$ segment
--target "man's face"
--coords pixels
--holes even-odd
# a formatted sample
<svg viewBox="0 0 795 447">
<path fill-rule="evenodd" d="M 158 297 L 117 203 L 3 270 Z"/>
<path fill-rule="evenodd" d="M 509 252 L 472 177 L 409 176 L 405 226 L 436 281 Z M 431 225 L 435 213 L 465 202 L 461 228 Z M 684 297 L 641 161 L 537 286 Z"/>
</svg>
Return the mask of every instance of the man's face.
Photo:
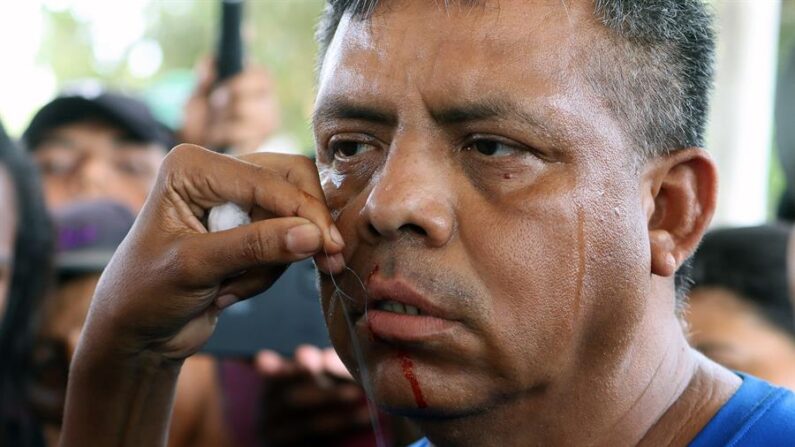
<svg viewBox="0 0 795 447">
<path fill-rule="evenodd" d="M 125 204 L 135 212 L 140 210 L 155 181 L 158 169 L 166 151 L 159 145 L 133 141 L 119 128 L 98 121 L 87 121 L 58 127 L 52 130 L 34 152 L 34 158 L 42 174 L 46 203 L 51 210 L 77 201 L 96 199 L 112 199 Z"/>
<path fill-rule="evenodd" d="M 597 38 L 591 3 L 522 0 L 491 2 L 471 8 L 452 6 L 446 12 L 433 1 L 388 2 L 369 20 L 343 19 L 323 65 L 315 116 L 318 163 L 327 200 L 346 241 L 345 257 L 350 270 L 333 278 L 349 298 L 336 293 L 330 277 L 322 276 L 323 304 L 332 340 L 349 369 L 362 381 L 343 312 L 350 311 L 376 402 L 406 414 L 465 415 L 502 403 L 530 402 L 541 392 L 586 371 L 614 367 L 644 309 L 650 274 L 647 217 L 641 206 L 638 171 L 620 127 L 582 82 L 582 43 Z"/>
<path fill-rule="evenodd" d="M 795 389 L 795 341 L 792 336 L 780 329 L 771 322 L 748 300 L 728 290 L 717 288 L 697 288 L 690 293 L 687 315 L 690 342 L 697 349 L 710 358 L 732 370 L 743 371 L 778 385 Z"/>
<path fill-rule="evenodd" d="M 0 215 L 0 320 L 1 322 L 6 308 L 7 299 L 13 272 L 12 267 L 12 263 L 14 255 L 14 248 L 17 229 L 16 196 L 14 186 L 9 172 L 4 168 L 0 166 L 0 203 L 4 204 Z"/>
</svg>

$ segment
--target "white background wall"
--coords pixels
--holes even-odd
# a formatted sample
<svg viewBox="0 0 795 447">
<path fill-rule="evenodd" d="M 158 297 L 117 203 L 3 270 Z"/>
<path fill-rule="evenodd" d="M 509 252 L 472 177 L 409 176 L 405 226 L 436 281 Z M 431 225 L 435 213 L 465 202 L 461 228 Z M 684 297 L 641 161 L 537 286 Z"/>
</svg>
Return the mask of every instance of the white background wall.
<svg viewBox="0 0 795 447">
<path fill-rule="evenodd" d="M 709 127 L 707 145 L 718 164 L 721 178 L 718 208 L 713 225 L 749 225 L 763 222 L 767 216 L 767 201 L 775 85 L 779 30 L 780 0 L 716 0 L 714 4 L 718 17 L 719 31 L 717 76 Z"/>
</svg>

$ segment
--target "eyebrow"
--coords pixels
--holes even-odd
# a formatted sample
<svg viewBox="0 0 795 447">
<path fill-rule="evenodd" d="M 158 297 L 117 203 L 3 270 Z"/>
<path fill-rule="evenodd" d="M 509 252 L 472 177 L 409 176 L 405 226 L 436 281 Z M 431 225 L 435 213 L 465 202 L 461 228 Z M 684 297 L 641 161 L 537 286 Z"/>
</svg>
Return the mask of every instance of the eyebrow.
<svg viewBox="0 0 795 447">
<path fill-rule="evenodd" d="M 480 121 L 503 119 L 517 121 L 547 137 L 553 138 L 561 132 L 554 132 L 549 125 L 549 120 L 543 118 L 537 114 L 524 109 L 513 101 L 498 97 L 484 99 L 457 105 L 447 106 L 430 112 L 432 119 L 439 124 L 445 126 L 457 125 Z M 369 106 L 355 103 L 346 97 L 328 99 L 320 105 L 313 114 L 312 120 L 315 126 L 330 120 L 342 120 L 347 119 L 365 121 L 387 126 L 397 125 L 398 119 L 396 113 Z"/>
<path fill-rule="evenodd" d="M 368 106 L 357 104 L 343 98 L 335 98 L 323 102 L 314 112 L 312 118 L 313 124 L 316 126 L 326 121 L 344 119 L 366 121 L 387 126 L 393 126 L 397 124 L 398 120 L 396 114 Z"/>
<path fill-rule="evenodd" d="M 464 104 L 447 107 L 435 111 L 431 111 L 431 115 L 436 122 L 442 125 L 453 125 L 481 121 L 500 119 L 506 119 L 520 122 L 529 127 L 541 132 L 545 135 L 550 136 L 555 134 L 549 128 L 548 121 L 537 114 L 524 109 L 513 101 L 499 97 L 495 98 L 488 98 Z"/>
</svg>

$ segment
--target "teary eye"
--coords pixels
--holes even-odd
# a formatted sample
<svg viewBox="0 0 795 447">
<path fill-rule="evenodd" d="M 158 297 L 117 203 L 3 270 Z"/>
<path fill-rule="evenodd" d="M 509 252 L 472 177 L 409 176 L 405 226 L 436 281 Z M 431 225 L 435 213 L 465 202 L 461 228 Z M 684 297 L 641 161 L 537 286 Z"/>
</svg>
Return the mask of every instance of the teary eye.
<svg viewBox="0 0 795 447">
<path fill-rule="evenodd" d="M 349 140 L 342 140 L 338 141 L 334 141 L 330 144 L 330 148 L 336 159 L 345 159 L 357 156 L 375 149 L 375 146 L 371 144 Z"/>
</svg>

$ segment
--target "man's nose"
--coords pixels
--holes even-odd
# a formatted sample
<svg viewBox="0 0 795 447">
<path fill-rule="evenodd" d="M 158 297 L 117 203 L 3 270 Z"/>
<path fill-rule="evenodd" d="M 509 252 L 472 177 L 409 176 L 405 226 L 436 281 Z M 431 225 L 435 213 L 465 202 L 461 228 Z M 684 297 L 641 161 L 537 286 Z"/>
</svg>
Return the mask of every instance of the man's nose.
<svg viewBox="0 0 795 447">
<path fill-rule="evenodd" d="M 112 171 L 109 161 L 101 157 L 91 156 L 84 160 L 77 174 L 76 182 L 83 196 L 90 198 L 98 196 L 107 193 L 106 189 L 109 185 L 112 175 Z"/>
<path fill-rule="evenodd" d="M 373 179 L 374 184 L 363 209 L 360 230 L 364 239 L 373 242 L 380 238 L 394 240 L 408 234 L 423 239 L 426 244 L 433 247 L 444 246 L 451 238 L 455 230 L 455 216 L 453 204 L 454 187 L 449 170 L 444 168 L 445 162 L 442 157 L 422 148 L 419 144 L 415 142 L 416 147 L 404 150 L 393 142 L 393 149 L 381 171 Z M 409 141 L 404 141 L 399 144 L 403 147 L 413 144 Z"/>
</svg>

